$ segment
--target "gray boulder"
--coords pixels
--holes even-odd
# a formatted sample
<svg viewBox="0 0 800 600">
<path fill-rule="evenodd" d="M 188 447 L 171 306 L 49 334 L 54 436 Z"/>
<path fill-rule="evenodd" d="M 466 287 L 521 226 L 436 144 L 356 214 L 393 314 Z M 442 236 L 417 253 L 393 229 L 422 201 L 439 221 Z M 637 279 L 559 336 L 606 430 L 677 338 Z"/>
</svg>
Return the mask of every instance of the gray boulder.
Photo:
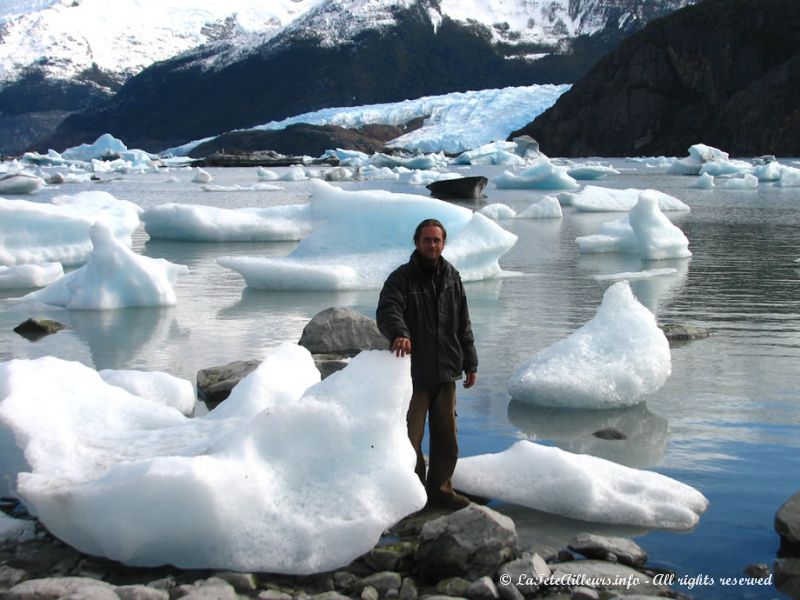
<svg viewBox="0 0 800 600">
<path fill-rule="evenodd" d="M 776 514 L 774 526 L 777 533 L 779 534 L 781 542 L 781 553 L 789 556 L 800 557 L 800 492 L 797 492 L 782 505 Z"/>
<path fill-rule="evenodd" d="M 363 350 L 382 349 L 389 349 L 389 342 L 379 331 L 374 320 L 352 309 L 336 307 L 332 307 L 324 310 L 315 315 L 304 328 L 298 344 L 306 348 L 313 354 L 331 354 L 342 355 L 351 357 Z"/>
<path fill-rule="evenodd" d="M 15 327 L 13 331 L 31 341 L 36 341 L 46 336 L 57 332 L 64 329 L 64 325 L 56 321 L 48 319 L 42 319 L 30 318 Z"/>
<path fill-rule="evenodd" d="M 776 588 L 785 594 L 790 598 L 800 598 L 800 559 L 796 558 L 780 558 L 774 562 L 775 582 Z"/>
<path fill-rule="evenodd" d="M 708 337 L 710 334 L 709 330 L 688 325 L 674 324 L 662 324 L 658 326 L 663 330 L 665 336 L 669 341 L 676 342 L 688 341 Z"/>
<path fill-rule="evenodd" d="M 481 176 L 473 176 L 460 178 L 436 181 L 431 183 L 426 186 L 433 196 L 440 199 L 479 199 L 483 197 L 483 191 L 488 182 L 488 178 Z"/>
<path fill-rule="evenodd" d="M 223 365 L 201 369 L 197 374 L 197 393 L 199 398 L 207 403 L 209 408 L 213 408 L 228 397 L 234 386 L 243 378 L 251 372 L 260 364 L 260 360 L 249 360 L 245 361 L 236 361 Z"/>
<path fill-rule="evenodd" d="M 644 565 L 647 561 L 647 553 L 633 541 L 627 538 L 619 537 L 601 536 L 588 533 L 580 533 L 567 544 L 569 548 L 589 558 L 595 558 L 603 560 L 608 560 L 613 557 L 612 562 L 617 562 L 634 567 Z"/>
<path fill-rule="evenodd" d="M 94 579 L 82 577 L 52 577 L 24 581 L 16 585 L 3 595 L 4 600 L 56 600 L 64 596 L 75 595 L 84 598 L 101 598 L 105 597 L 117 599 L 119 598 L 114 591 L 114 586 L 108 583 Z"/>
<path fill-rule="evenodd" d="M 637 594 L 657 596 L 669 591 L 669 587 L 651 582 L 653 578 L 625 565 L 598 560 L 589 559 L 555 564 L 553 568 L 551 579 L 568 582 L 572 585 L 587 585 L 602 580 L 609 582 L 602 586 L 605 590 L 622 592 L 627 596 L 631 594 Z"/>
<path fill-rule="evenodd" d="M 429 521 L 423 526 L 416 555 L 419 571 L 423 578 L 434 581 L 457 576 L 470 580 L 493 574 L 500 565 L 518 556 L 518 539 L 514 523 L 511 519 L 487 507 L 472 504 L 467 507 L 450 514 Z"/>
</svg>

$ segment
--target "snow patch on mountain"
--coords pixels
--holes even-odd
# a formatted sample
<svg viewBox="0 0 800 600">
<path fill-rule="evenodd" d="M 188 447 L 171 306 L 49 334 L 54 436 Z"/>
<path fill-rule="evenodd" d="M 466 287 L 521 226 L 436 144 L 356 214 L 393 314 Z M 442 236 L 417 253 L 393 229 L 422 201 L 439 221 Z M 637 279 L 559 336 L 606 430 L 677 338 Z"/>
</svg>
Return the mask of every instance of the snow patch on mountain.
<svg viewBox="0 0 800 600">
<path fill-rule="evenodd" d="M 11 83 L 32 70 L 54 79 L 73 79 L 95 68 L 111 74 L 121 82 L 154 62 L 169 58 L 202 44 L 247 37 L 259 32 L 261 41 L 277 34 L 288 24 L 318 4 L 322 0 L 272 0 L 268 3 L 258 0 L 194 0 L 190 3 L 183 0 L 115 0 L 113 5 L 104 0 L 4 0 L 0 15 L 0 82 Z"/>
</svg>

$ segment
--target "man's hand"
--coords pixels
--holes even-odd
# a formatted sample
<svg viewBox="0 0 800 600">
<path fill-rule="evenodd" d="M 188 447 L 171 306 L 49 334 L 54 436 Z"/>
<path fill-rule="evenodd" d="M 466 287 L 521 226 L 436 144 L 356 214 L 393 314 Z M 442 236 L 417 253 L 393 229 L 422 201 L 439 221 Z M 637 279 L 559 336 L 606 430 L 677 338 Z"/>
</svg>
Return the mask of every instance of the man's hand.
<svg viewBox="0 0 800 600">
<path fill-rule="evenodd" d="M 470 372 L 465 374 L 465 379 L 463 385 L 464 388 L 468 388 L 472 387 L 475 383 L 477 378 L 477 372 Z"/>
<path fill-rule="evenodd" d="M 391 347 L 391 351 L 394 352 L 397 357 L 403 357 L 408 354 L 409 356 L 411 353 L 411 339 L 403 337 L 397 337 L 393 342 Z"/>
</svg>

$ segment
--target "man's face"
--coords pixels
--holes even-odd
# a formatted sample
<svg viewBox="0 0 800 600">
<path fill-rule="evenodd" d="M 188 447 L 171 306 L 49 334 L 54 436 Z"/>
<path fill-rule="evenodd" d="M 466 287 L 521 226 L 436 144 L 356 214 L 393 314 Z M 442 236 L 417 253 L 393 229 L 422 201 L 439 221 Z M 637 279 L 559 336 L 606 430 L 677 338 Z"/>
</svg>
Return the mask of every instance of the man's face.
<svg viewBox="0 0 800 600">
<path fill-rule="evenodd" d="M 426 226 L 421 229 L 420 234 L 415 244 L 417 250 L 424 259 L 434 262 L 438 261 L 444 248 L 445 244 L 443 233 L 440 227 L 436 226 Z"/>
</svg>

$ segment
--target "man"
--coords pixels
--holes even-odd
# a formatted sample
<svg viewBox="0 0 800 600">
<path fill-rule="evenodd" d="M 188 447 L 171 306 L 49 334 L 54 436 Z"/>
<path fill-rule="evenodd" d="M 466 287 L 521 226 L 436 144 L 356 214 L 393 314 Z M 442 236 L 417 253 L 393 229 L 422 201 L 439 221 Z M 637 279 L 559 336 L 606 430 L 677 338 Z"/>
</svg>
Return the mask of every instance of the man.
<svg viewBox="0 0 800 600">
<path fill-rule="evenodd" d="M 407 415 L 408 434 L 417 456 L 416 471 L 427 491 L 429 506 L 460 508 L 469 504 L 469 500 L 453 491 L 451 478 L 458 458 L 458 449 L 455 406 L 456 402 L 455 382 L 465 373 L 464 388 L 475 385 L 478 363 L 464 289 L 458 271 L 441 255 L 446 241 L 446 229 L 437 219 L 426 219 L 418 225 L 414 234 L 415 249 L 408 262 L 389 275 L 381 291 L 377 311 L 377 323 L 380 330 L 391 343 L 391 350 L 400 358 L 410 353 L 413 391 Z M 426 468 L 422 452 L 426 416 L 430 418 L 429 466 L 426 479 Z"/>
</svg>

